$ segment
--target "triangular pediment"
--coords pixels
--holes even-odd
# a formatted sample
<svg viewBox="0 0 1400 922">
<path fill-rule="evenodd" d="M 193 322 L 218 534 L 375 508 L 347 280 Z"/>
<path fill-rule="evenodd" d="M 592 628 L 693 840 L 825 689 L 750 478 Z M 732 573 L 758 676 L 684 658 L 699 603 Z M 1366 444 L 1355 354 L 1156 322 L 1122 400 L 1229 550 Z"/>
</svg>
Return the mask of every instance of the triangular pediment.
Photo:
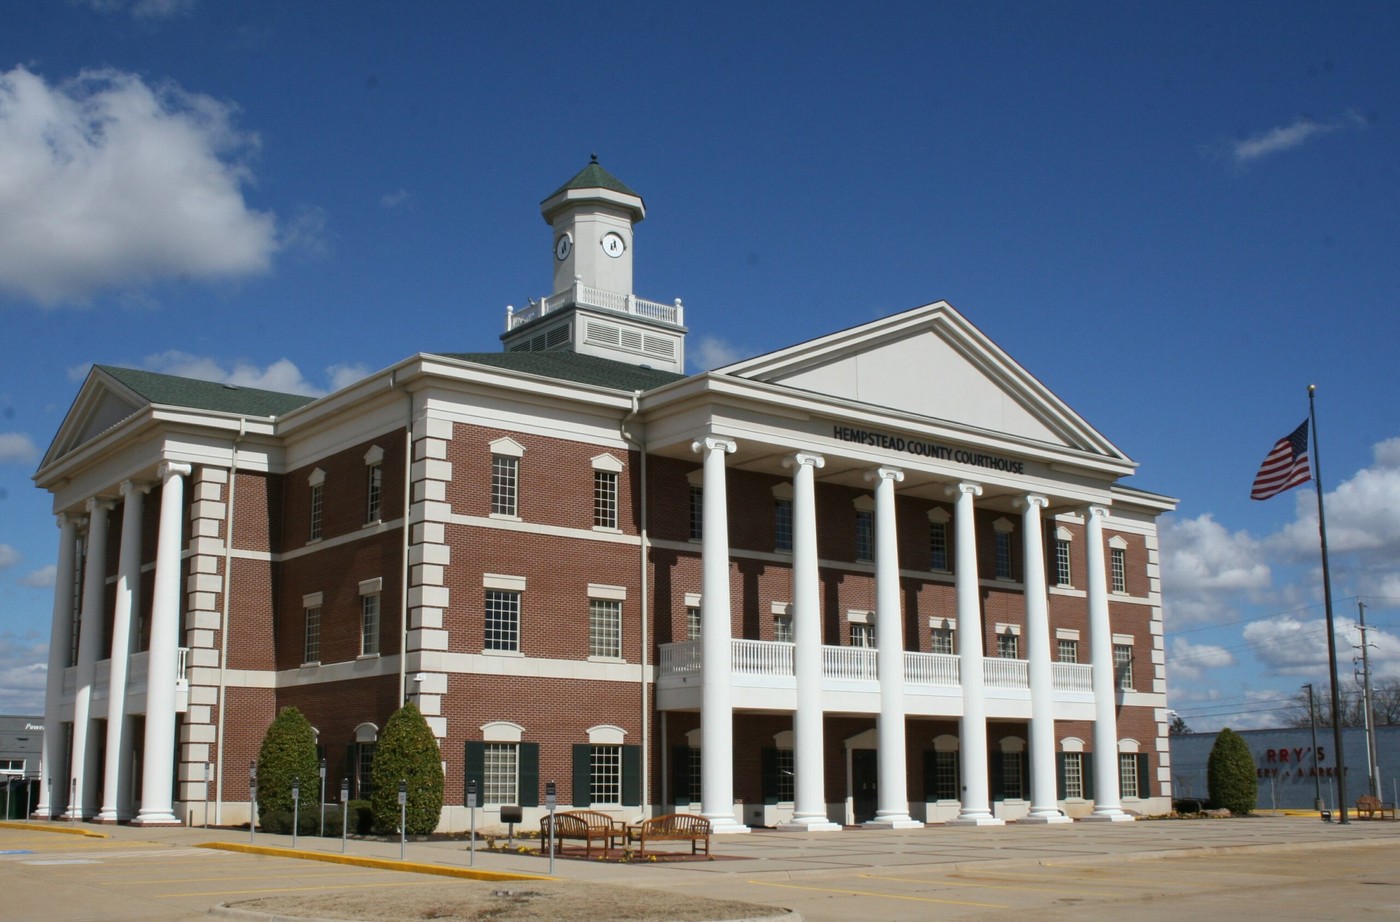
<svg viewBox="0 0 1400 922">
<path fill-rule="evenodd" d="M 945 301 L 919 308 L 717 369 L 717 373 L 747 378 L 904 413 L 946 421 L 964 427 L 1007 434 L 1023 439 L 1127 460 L 1118 449 Z"/>
<path fill-rule="evenodd" d="M 99 367 L 93 367 L 59 429 L 44 458 L 41 467 L 45 466 L 104 433 L 149 404 L 148 400 L 108 375 Z"/>
</svg>

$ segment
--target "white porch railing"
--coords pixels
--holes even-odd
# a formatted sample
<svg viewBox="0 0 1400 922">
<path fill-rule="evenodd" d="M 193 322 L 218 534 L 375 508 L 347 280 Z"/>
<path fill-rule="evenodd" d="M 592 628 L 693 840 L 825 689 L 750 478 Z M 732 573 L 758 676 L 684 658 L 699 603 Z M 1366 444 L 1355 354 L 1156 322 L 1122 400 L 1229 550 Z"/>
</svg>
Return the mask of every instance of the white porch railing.
<svg viewBox="0 0 1400 922">
<path fill-rule="evenodd" d="M 954 687 L 960 685 L 960 673 L 959 656 L 952 654 L 905 652 L 905 679 L 907 683 L 919 685 Z"/>
<path fill-rule="evenodd" d="M 573 305 L 597 307 L 679 326 L 683 326 L 683 307 L 679 298 L 671 305 L 639 298 L 632 294 L 624 295 L 588 287 L 576 282 L 570 287 L 519 310 L 509 305 L 507 309 L 506 328 L 507 332 L 565 306 Z"/>
<path fill-rule="evenodd" d="M 1024 660 L 1000 658 L 984 658 L 984 686 L 989 687 L 1029 689 L 1028 662 Z"/>
<path fill-rule="evenodd" d="M 736 639 L 731 641 L 732 647 L 732 663 L 731 668 L 734 673 L 771 676 L 794 676 L 793 647 L 792 643 L 755 641 L 751 640 Z"/>
<path fill-rule="evenodd" d="M 1088 693 L 1092 693 L 1092 666 L 1088 664 L 1053 663 L 1053 686 L 1056 690 Z"/>
<path fill-rule="evenodd" d="M 699 674 L 702 666 L 702 649 L 700 641 L 686 641 L 661 645 L 658 667 L 660 676 L 685 675 Z"/>
<path fill-rule="evenodd" d="M 851 680 L 878 680 L 876 649 L 863 647 L 823 646 L 823 678 Z"/>
</svg>

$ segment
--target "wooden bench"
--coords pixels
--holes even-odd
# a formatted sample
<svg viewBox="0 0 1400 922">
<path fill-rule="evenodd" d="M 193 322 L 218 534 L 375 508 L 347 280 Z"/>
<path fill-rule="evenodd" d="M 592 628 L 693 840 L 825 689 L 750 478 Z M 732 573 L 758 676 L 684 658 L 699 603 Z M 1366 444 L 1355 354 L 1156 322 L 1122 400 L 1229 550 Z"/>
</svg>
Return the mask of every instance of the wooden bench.
<svg viewBox="0 0 1400 922">
<path fill-rule="evenodd" d="M 625 835 L 625 825 L 608 815 L 597 811 L 579 810 L 544 815 L 541 819 L 541 852 L 548 850 L 552 821 L 555 850 L 562 849 L 564 840 L 580 840 L 585 842 L 585 856 L 590 858 L 592 845 L 596 842 L 602 843 L 604 852 L 611 849 L 615 840 Z"/>
<path fill-rule="evenodd" d="M 1358 818 L 1371 819 L 1396 819 L 1396 805 L 1392 802 L 1385 802 L 1376 797 L 1369 795 L 1361 795 L 1356 801 L 1356 811 Z"/>
<path fill-rule="evenodd" d="M 639 856 L 645 857 L 647 845 L 665 841 L 688 841 L 691 845 L 691 854 L 710 854 L 711 822 L 706 817 L 690 814 L 669 814 L 652 818 L 626 827 L 627 842 L 639 842 Z"/>
</svg>

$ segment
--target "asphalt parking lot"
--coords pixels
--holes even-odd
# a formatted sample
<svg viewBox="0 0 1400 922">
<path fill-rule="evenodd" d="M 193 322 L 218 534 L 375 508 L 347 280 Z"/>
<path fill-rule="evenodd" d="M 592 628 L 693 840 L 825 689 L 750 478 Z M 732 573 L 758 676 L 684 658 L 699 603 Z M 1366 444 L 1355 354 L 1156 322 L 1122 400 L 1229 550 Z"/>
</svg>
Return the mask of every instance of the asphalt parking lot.
<svg viewBox="0 0 1400 922">
<path fill-rule="evenodd" d="M 1192 916 L 1291 919 L 1336 919 L 1400 913 L 1400 823 L 1379 821 L 1327 825 L 1314 817 L 1265 817 L 1240 819 L 986 828 L 932 827 L 916 830 L 795 834 L 766 831 L 715 838 L 716 861 L 649 864 L 558 860 L 556 877 L 684 891 L 794 909 L 806 920 L 1012 919 L 1033 914 L 1037 919 L 1184 919 Z M 471 859 L 460 842 L 409 842 L 406 871 L 344 866 L 277 856 L 233 853 L 196 847 L 210 841 L 248 843 L 247 833 L 231 830 L 113 828 L 75 824 L 68 833 L 0 824 L 0 918 L 27 920 L 175 920 L 205 917 L 212 906 L 255 897 L 337 890 L 440 885 L 444 879 L 413 871 L 416 865 L 465 869 Z M 476 854 L 473 866 L 500 872 L 548 873 L 547 860 L 532 854 Z M 348 854 L 398 861 L 398 842 L 350 841 Z M 339 855 L 341 842 L 301 837 L 301 852 Z M 290 846 L 290 838 L 258 835 L 259 845 Z M 82 829 L 103 837 L 71 834 Z M 461 886 L 490 886 L 464 880 Z"/>
</svg>

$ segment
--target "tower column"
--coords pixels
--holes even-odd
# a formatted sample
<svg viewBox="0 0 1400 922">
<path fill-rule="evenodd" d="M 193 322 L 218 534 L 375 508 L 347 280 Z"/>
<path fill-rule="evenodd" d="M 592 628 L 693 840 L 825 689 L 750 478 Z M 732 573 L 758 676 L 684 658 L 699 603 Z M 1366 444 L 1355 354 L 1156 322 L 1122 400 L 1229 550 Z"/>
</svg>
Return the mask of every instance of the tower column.
<svg viewBox="0 0 1400 922">
<path fill-rule="evenodd" d="M 866 480 L 875 480 L 875 552 L 877 669 L 880 693 L 880 711 L 877 719 L 878 771 L 877 811 L 875 817 L 864 825 L 885 828 L 919 828 L 923 824 L 909 817 L 904 699 L 904 626 L 899 597 L 899 564 L 895 507 L 895 484 L 904 480 L 903 470 L 881 467 L 866 474 Z"/>
<path fill-rule="evenodd" d="M 780 828 L 819 831 L 837 831 L 841 827 L 829 820 L 826 809 L 824 767 L 824 712 L 821 698 L 822 676 L 822 649 L 815 491 L 815 470 L 824 466 L 824 457 L 811 453 L 797 453 L 783 462 L 794 471 L 793 492 L 793 547 L 792 586 L 796 706 L 794 718 L 794 810 L 792 819 Z"/>
<path fill-rule="evenodd" d="M 748 828 L 736 821 L 734 810 L 732 754 L 733 748 L 733 709 L 731 679 L 731 624 L 725 455 L 734 452 L 737 446 L 732 440 L 708 436 L 692 443 L 692 450 L 703 455 L 701 634 L 702 638 L 701 769 L 702 815 L 711 820 L 713 833 L 748 832 Z"/>
<path fill-rule="evenodd" d="M 1031 800 L 1029 815 L 1021 821 L 1037 823 L 1057 823 L 1072 821 L 1058 810 L 1054 742 L 1054 709 L 1052 664 L 1049 626 L 1046 571 L 1041 510 L 1049 504 L 1045 496 L 1030 494 L 1021 499 L 1024 567 L 1024 589 L 1031 710 L 1029 733 Z"/>
<path fill-rule="evenodd" d="M 184 497 L 184 479 L 193 469 L 187 464 L 164 462 L 159 469 L 163 484 L 159 514 L 158 538 L 148 668 L 147 703 L 141 804 L 134 825 L 180 825 L 173 813 L 172 790 L 174 770 L 176 688 L 180 606 L 180 575 L 183 537 Z"/>
<path fill-rule="evenodd" d="M 91 738 L 91 701 L 95 676 L 95 666 L 103 637 L 105 598 L 105 569 L 108 516 L 115 502 L 93 498 L 88 501 L 89 524 L 83 582 L 75 692 L 70 791 L 70 802 L 65 816 L 70 819 L 84 819 L 92 813 L 89 805 L 94 798 L 97 750 Z"/>
<path fill-rule="evenodd" d="M 59 806 L 66 802 L 65 760 L 67 756 L 61 718 L 63 681 L 68 661 L 73 626 L 74 590 L 78 517 L 67 514 L 58 514 L 57 521 L 60 533 L 51 624 L 46 683 L 44 729 L 41 746 L 41 786 L 38 804 L 32 815 L 35 819 L 51 819 Z"/>
<path fill-rule="evenodd" d="M 125 698 L 134 619 L 131 614 L 139 608 L 139 593 L 144 495 L 150 487 L 126 480 L 122 485 L 123 511 L 120 550 L 113 619 L 106 743 L 107 756 L 104 775 L 102 807 L 95 821 L 113 823 L 128 817 L 120 815 L 130 807 L 120 797 L 124 789 L 129 791 L 129 780 L 122 777 L 129 772 L 129 719 L 125 713 Z"/>
<path fill-rule="evenodd" d="M 955 584 L 959 645 L 959 665 L 963 710 L 960 726 L 960 763 L 962 787 L 961 812 L 950 824 L 965 825 L 1002 825 L 1003 821 L 993 816 L 990 810 L 983 651 L 979 580 L 975 542 L 974 497 L 982 495 L 982 486 L 964 481 L 948 489 L 955 494 Z"/>
<path fill-rule="evenodd" d="M 1116 687 L 1108 598 L 1102 522 L 1109 512 L 1103 506 L 1089 506 L 1085 513 L 1088 586 L 1087 591 L 1095 721 L 1093 731 L 1094 800 L 1096 809 L 1085 820 L 1102 821 L 1132 821 L 1133 817 L 1121 810 L 1116 721 Z"/>
</svg>

